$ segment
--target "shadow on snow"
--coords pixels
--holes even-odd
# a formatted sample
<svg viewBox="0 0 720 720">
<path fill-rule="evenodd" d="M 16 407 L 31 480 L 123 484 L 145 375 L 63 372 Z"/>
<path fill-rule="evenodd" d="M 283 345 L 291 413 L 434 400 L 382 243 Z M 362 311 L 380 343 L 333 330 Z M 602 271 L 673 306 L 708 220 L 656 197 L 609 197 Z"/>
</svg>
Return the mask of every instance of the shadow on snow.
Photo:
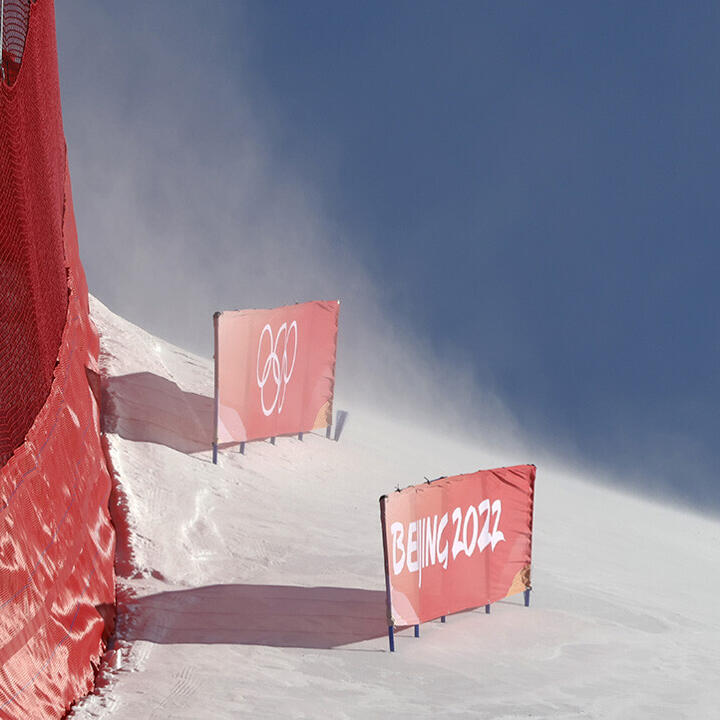
<svg viewBox="0 0 720 720">
<path fill-rule="evenodd" d="M 115 433 L 127 440 L 161 444 L 187 454 L 210 450 L 212 446 L 212 437 L 214 402 L 210 397 L 184 391 L 171 381 L 149 372 L 141 372 L 127 375 L 104 378 L 102 385 L 103 428 L 105 432 Z"/>
<path fill-rule="evenodd" d="M 132 600 L 129 605 L 133 619 L 125 639 L 129 641 L 144 640 L 160 644 L 237 644 L 316 649 L 328 649 L 386 636 L 385 592 L 352 588 L 227 584 L 164 592 Z"/>
</svg>

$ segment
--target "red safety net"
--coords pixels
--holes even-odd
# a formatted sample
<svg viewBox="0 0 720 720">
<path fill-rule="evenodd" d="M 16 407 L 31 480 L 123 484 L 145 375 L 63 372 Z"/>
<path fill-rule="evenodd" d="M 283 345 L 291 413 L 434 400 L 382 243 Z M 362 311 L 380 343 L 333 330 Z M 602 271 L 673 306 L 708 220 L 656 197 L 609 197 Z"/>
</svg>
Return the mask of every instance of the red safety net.
<svg viewBox="0 0 720 720">
<path fill-rule="evenodd" d="M 3 74 L 7 83 L 12 84 L 15 80 L 19 70 L 23 55 L 27 31 L 31 4 L 30 0 L 0 0 L 0 19 L 2 23 L 0 30 L 2 45 Z"/>
<path fill-rule="evenodd" d="M 92 688 L 94 666 L 102 651 L 106 627 L 102 615 L 114 604 L 114 534 L 107 507 L 111 486 L 100 438 L 99 407 L 89 385 L 87 369 L 97 370 L 98 338 L 89 318 L 87 288 L 78 250 L 60 106 L 53 0 L 4 0 L 3 81 L 0 87 L 0 304 L 0 496 L 0 718 L 61 718 L 71 703 Z M 7 17 L 13 18 L 12 35 L 8 35 Z"/>
<path fill-rule="evenodd" d="M 23 71 L 27 76 L 10 87 L 3 86 L 0 101 L 0 273 L 1 283 L 0 328 L 0 464 L 4 464 L 20 445 L 49 393 L 67 310 L 68 292 L 62 232 L 64 201 L 65 147 L 62 127 L 56 57 L 49 57 L 55 46 L 46 49 L 47 32 L 33 26 L 35 48 L 31 50 Z M 20 3 L 5 6 L 3 45 L 7 57 L 6 39 L 14 40 L 8 50 L 16 60 L 22 57 L 26 37 L 18 25 L 22 12 L 11 13 Z"/>
</svg>

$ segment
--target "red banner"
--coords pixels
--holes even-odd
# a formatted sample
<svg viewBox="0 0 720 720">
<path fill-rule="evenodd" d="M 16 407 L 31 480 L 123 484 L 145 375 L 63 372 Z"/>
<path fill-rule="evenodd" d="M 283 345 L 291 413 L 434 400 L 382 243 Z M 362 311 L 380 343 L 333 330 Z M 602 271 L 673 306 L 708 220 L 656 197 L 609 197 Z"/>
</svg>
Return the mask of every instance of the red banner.
<svg viewBox="0 0 720 720">
<path fill-rule="evenodd" d="M 399 626 L 414 625 L 456 612 L 491 603 L 530 588 L 531 551 L 535 466 L 525 465 L 465 474 L 410 487 L 380 498 L 386 573 L 388 581 L 388 624 Z"/>
<path fill-rule="evenodd" d="M 215 392 L 217 408 L 215 437 L 218 444 L 247 441 L 304 432 L 331 426 L 339 310 L 339 301 L 316 301 L 266 310 L 227 311 L 215 314 Z"/>
</svg>

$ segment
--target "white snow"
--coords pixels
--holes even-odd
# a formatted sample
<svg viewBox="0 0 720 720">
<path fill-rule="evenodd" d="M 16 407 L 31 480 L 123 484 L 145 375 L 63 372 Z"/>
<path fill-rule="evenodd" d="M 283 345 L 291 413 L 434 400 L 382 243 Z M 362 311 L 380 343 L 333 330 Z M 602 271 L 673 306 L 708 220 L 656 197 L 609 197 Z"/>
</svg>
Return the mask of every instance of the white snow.
<svg viewBox="0 0 720 720">
<path fill-rule="evenodd" d="M 613 490 L 555 467 L 539 466 L 536 493 L 532 605 L 525 609 L 520 596 L 494 605 L 490 616 L 475 610 L 422 626 L 420 640 L 404 630 L 397 639 L 397 653 L 387 651 L 378 497 L 384 492 L 431 477 L 535 460 L 531 457 L 504 457 L 479 443 L 439 436 L 435 430 L 356 404 L 337 406 L 349 410 L 349 420 L 339 443 L 315 435 L 247 445 L 246 455 L 227 449 L 213 467 L 210 450 L 212 364 L 147 334 L 93 301 L 92 312 L 101 334 L 109 449 L 117 478 L 112 510 L 119 528 L 118 569 L 119 610 L 118 639 L 107 655 L 97 692 L 76 706 L 73 720 L 167 718 L 623 718 L 716 718 L 720 699 L 720 613 L 719 608 L 720 522 Z"/>
</svg>

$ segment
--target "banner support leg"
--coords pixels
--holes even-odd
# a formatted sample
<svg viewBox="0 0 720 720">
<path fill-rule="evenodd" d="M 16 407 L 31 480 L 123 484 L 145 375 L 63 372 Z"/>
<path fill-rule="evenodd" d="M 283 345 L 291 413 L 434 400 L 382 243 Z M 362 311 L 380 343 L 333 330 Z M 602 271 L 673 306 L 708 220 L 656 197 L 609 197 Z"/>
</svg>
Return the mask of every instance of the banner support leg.
<svg viewBox="0 0 720 720">
<path fill-rule="evenodd" d="M 219 421 L 219 347 L 218 328 L 219 318 L 221 313 L 215 312 L 213 316 L 213 353 L 214 375 L 214 395 L 213 418 L 213 451 L 212 460 L 213 464 L 217 465 L 218 448 L 219 433 L 218 435 Z"/>
<path fill-rule="evenodd" d="M 446 616 L 442 615 L 440 619 L 441 623 L 445 623 L 446 621 Z"/>
<path fill-rule="evenodd" d="M 490 604 L 486 604 L 485 606 L 485 610 L 486 614 L 490 614 Z"/>
<path fill-rule="evenodd" d="M 302 432 L 298 434 L 298 440 L 302 442 L 303 440 L 303 434 Z"/>
<path fill-rule="evenodd" d="M 241 442 L 239 446 L 239 453 L 243 455 L 245 454 L 245 442 Z"/>
<path fill-rule="evenodd" d="M 524 603 L 525 607 L 529 607 L 530 603 L 530 589 L 526 589 L 524 592 Z"/>
<path fill-rule="evenodd" d="M 331 437 L 331 424 L 329 424 L 326 429 L 326 439 L 330 439 Z"/>
<path fill-rule="evenodd" d="M 414 635 L 417 639 L 420 635 L 420 625 L 418 624 L 417 623 L 414 627 Z"/>
<path fill-rule="evenodd" d="M 391 591 L 389 574 L 387 540 L 383 541 L 383 551 L 384 567 L 386 590 L 386 605 L 388 625 L 388 635 L 390 648 L 390 652 L 394 652 L 394 623 L 392 610 Z M 386 496 L 381 496 L 379 500 L 380 505 L 381 523 L 383 538 L 387 538 L 386 531 L 386 523 L 385 508 Z"/>
<path fill-rule="evenodd" d="M 275 445 L 276 443 L 276 439 L 275 437 L 271 437 L 270 439 L 270 443 L 271 445 Z"/>
</svg>

